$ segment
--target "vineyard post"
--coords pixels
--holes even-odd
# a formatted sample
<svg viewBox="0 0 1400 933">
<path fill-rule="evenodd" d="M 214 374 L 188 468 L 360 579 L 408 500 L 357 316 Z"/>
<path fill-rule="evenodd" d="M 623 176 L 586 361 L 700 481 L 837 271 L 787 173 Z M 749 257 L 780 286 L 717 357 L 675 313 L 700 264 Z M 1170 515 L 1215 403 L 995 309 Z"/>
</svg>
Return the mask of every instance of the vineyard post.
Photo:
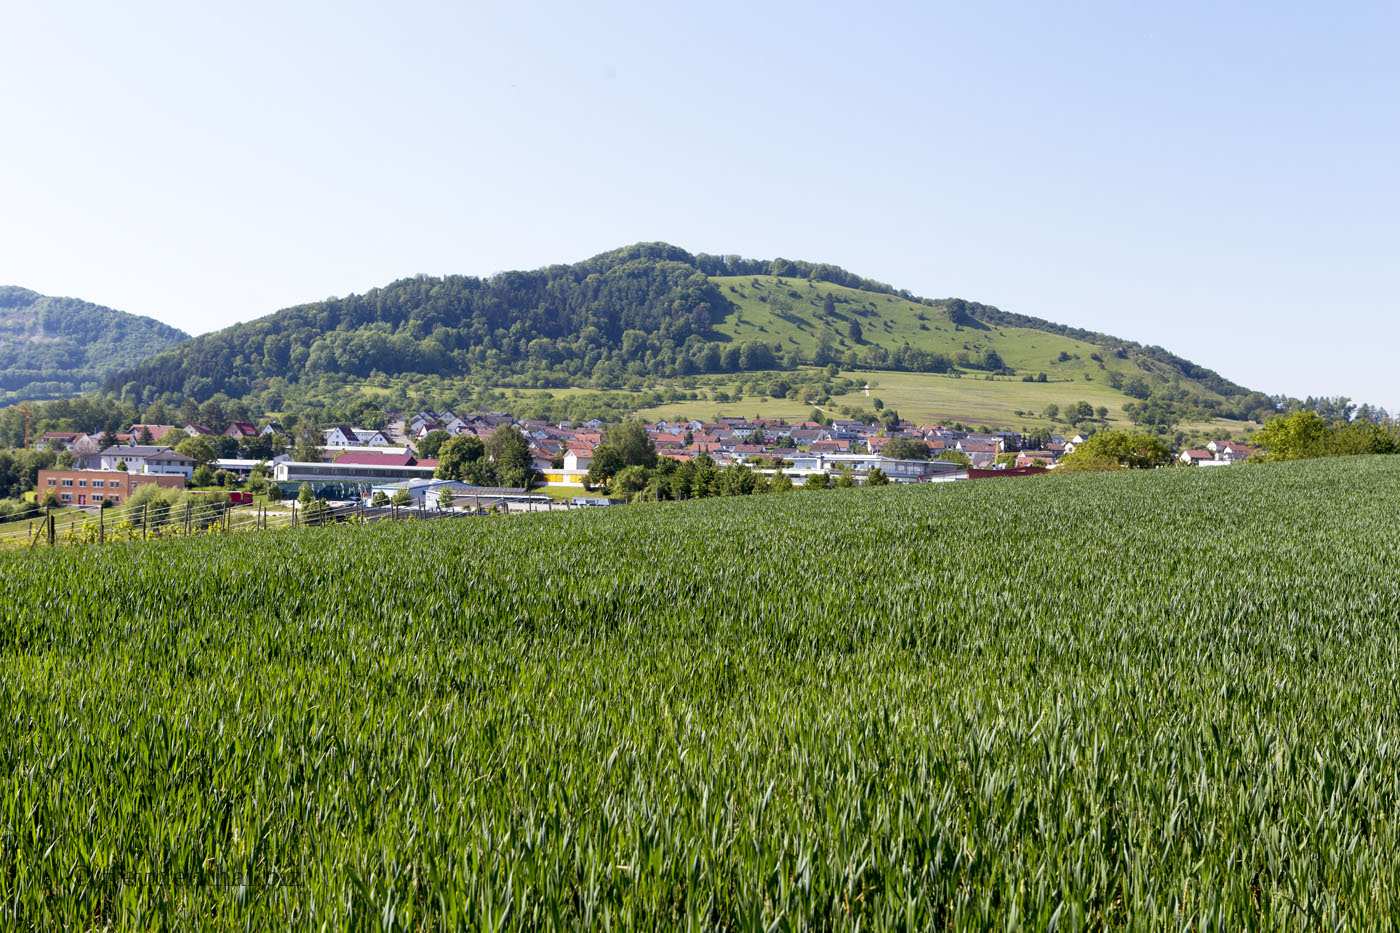
<svg viewBox="0 0 1400 933">
<path fill-rule="evenodd" d="M 148 514 L 149 504 L 143 504 L 142 521 L 142 539 L 147 541 L 149 528 L 148 527 Z"/>
<path fill-rule="evenodd" d="M 99 544 L 105 543 L 105 518 L 104 514 L 105 510 L 99 506 Z"/>
</svg>

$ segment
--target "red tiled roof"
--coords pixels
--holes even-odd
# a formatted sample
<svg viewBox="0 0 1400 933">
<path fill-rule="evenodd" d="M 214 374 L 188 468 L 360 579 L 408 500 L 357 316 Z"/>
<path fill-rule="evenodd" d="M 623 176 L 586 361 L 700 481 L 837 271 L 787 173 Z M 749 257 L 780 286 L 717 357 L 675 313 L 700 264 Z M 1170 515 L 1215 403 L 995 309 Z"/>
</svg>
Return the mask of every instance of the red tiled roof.
<svg viewBox="0 0 1400 933">
<path fill-rule="evenodd" d="M 177 428 L 173 425 L 138 423 L 132 425 L 128 433 L 134 436 L 139 435 L 142 428 L 147 429 L 155 440 L 161 439 L 166 433 Z"/>
<path fill-rule="evenodd" d="M 380 466 L 406 466 L 421 465 L 411 454 L 396 454 L 373 452 L 347 452 L 340 455 L 334 462 L 338 464 L 351 465 Z"/>
</svg>

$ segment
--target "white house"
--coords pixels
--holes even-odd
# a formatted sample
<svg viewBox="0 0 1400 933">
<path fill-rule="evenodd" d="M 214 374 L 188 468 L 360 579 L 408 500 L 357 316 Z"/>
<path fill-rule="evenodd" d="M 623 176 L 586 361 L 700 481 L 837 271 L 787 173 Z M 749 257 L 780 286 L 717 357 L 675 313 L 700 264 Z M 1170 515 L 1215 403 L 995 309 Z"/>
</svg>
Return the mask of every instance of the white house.
<svg viewBox="0 0 1400 933">
<path fill-rule="evenodd" d="M 347 425 L 338 425 L 323 432 L 325 440 L 325 446 L 332 447 L 369 447 L 386 446 L 390 444 L 389 440 L 382 432 L 373 429 L 359 428 L 353 428 Z"/>
<path fill-rule="evenodd" d="M 578 486 L 583 485 L 593 458 L 592 451 L 584 447 L 571 447 L 563 454 L 563 469 L 555 469 L 551 465 L 543 469 L 537 468 L 539 475 L 547 485 Z"/>
<path fill-rule="evenodd" d="M 187 482 L 193 478 L 194 462 L 192 458 L 176 452 L 169 447 L 136 445 L 132 446 L 118 445 L 108 448 L 100 453 L 100 470 L 118 470 L 118 463 L 123 463 L 127 473 L 134 473 L 183 476 Z"/>
<path fill-rule="evenodd" d="M 1216 460 L 1229 463 L 1247 459 L 1257 452 L 1254 448 L 1229 441 L 1210 441 L 1206 449 L 1213 454 Z"/>
<path fill-rule="evenodd" d="M 580 472 L 585 473 L 590 469 L 593 458 L 593 453 L 582 448 L 570 447 L 564 455 L 564 471 L 572 473 Z"/>
</svg>

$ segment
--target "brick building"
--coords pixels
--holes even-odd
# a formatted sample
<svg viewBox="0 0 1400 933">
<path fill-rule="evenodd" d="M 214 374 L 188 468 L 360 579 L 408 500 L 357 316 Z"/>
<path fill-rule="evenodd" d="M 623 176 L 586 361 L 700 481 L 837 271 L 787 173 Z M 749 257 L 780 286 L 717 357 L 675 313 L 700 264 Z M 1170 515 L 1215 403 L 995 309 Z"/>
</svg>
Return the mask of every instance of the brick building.
<svg viewBox="0 0 1400 933">
<path fill-rule="evenodd" d="M 164 487 L 181 488 L 185 486 L 184 476 L 177 475 L 128 473 L 120 471 L 44 469 L 39 471 L 36 488 L 38 500 L 42 503 L 49 490 L 54 491 L 61 505 L 76 506 L 101 505 L 105 500 L 119 505 L 124 504 L 138 485 L 154 484 Z"/>
</svg>

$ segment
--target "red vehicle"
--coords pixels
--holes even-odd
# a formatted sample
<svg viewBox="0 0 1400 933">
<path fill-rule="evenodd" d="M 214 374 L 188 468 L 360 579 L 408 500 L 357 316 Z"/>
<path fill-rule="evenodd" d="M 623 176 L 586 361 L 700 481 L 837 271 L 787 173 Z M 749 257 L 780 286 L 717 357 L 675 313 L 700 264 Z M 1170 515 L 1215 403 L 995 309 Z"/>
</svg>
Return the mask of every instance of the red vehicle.
<svg viewBox="0 0 1400 933">
<path fill-rule="evenodd" d="M 253 493 L 244 491 L 231 491 L 227 493 L 229 504 L 233 506 L 248 505 L 252 505 L 254 500 Z M 197 496 L 210 494 L 210 490 L 195 490 L 192 494 Z"/>
</svg>

